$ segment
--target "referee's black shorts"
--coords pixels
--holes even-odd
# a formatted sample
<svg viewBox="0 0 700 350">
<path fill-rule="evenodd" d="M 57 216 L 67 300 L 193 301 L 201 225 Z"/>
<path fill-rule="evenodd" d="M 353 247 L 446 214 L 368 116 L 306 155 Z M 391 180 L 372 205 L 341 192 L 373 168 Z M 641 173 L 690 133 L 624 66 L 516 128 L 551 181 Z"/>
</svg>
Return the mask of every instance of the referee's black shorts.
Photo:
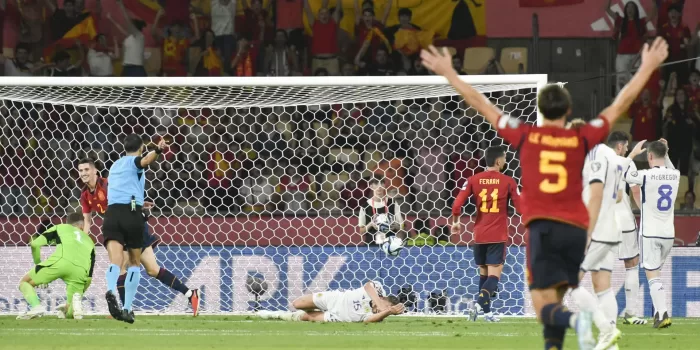
<svg viewBox="0 0 700 350">
<path fill-rule="evenodd" d="M 146 223 L 141 206 L 136 206 L 133 211 L 130 204 L 113 204 L 108 206 L 104 218 L 102 228 L 103 241 L 106 247 L 108 241 L 114 240 L 126 247 L 132 249 L 140 249 L 143 245 L 143 234 Z"/>
</svg>

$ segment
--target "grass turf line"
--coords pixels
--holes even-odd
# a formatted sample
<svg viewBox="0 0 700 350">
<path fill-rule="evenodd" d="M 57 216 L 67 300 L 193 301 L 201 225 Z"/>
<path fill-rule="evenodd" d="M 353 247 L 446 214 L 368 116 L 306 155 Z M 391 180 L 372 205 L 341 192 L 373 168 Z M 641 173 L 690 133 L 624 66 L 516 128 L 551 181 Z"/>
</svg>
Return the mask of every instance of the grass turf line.
<svg viewBox="0 0 700 350">
<path fill-rule="evenodd" d="M 0 317 L 0 349 L 34 350 L 53 349 L 122 349 L 127 350 L 160 349 L 384 349 L 542 349 L 541 328 L 533 319 L 508 318 L 497 324 L 478 322 L 474 323 L 458 318 L 392 318 L 380 324 L 347 324 L 335 323 L 321 324 L 259 320 L 255 317 L 235 316 L 205 316 L 194 319 L 186 316 L 137 316 L 136 324 L 130 325 L 101 317 L 93 317 L 82 320 L 58 320 L 50 315 L 40 319 L 19 322 L 12 317 Z M 664 330 L 656 330 L 649 326 L 618 325 L 623 332 L 620 348 L 657 350 L 662 349 L 693 349 L 700 343 L 700 320 L 675 318 L 673 326 Z M 565 349 L 577 349 L 575 334 L 570 331 L 565 342 Z"/>
</svg>

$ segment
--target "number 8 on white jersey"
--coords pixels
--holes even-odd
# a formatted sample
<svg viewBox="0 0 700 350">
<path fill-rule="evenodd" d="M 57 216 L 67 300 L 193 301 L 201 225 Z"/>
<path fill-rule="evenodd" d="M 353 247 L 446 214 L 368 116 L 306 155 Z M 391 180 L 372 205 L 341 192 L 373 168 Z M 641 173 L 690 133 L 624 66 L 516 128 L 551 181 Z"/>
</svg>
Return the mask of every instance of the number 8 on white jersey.
<svg viewBox="0 0 700 350">
<path fill-rule="evenodd" d="M 663 167 L 656 167 L 647 170 L 629 171 L 625 176 L 625 180 L 631 184 L 637 184 L 641 186 L 641 222 L 640 233 L 643 237 L 654 238 L 671 239 L 675 238 L 674 217 L 674 206 L 678 193 L 680 177 L 680 172 L 674 169 Z"/>
</svg>

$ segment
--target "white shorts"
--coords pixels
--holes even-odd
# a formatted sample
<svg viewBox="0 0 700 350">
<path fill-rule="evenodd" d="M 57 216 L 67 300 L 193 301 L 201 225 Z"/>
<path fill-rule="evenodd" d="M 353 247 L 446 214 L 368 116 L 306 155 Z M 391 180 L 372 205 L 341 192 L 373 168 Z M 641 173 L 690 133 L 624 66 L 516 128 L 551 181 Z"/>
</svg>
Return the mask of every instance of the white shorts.
<svg viewBox="0 0 700 350">
<path fill-rule="evenodd" d="M 639 236 L 638 232 L 635 228 L 634 230 L 622 231 L 622 239 L 620 245 L 619 243 L 618 258 L 621 260 L 626 260 L 634 258 L 639 256 Z"/>
<path fill-rule="evenodd" d="M 313 293 L 313 303 L 320 311 L 324 312 L 324 322 L 342 322 L 340 313 L 338 309 L 340 302 L 342 298 L 342 292 L 338 291 L 325 291 L 327 292 Z"/>
<path fill-rule="evenodd" d="M 607 243 L 592 241 L 589 246 L 583 262 L 580 267 L 582 271 L 586 272 L 591 271 L 598 271 L 602 270 L 607 271 L 612 271 L 614 263 L 614 252 L 616 251 L 618 243 Z"/>
<path fill-rule="evenodd" d="M 674 244 L 674 239 L 651 238 L 645 237 L 641 237 L 642 242 L 641 257 L 641 266 L 646 270 L 657 270 L 661 269 Z"/>
</svg>

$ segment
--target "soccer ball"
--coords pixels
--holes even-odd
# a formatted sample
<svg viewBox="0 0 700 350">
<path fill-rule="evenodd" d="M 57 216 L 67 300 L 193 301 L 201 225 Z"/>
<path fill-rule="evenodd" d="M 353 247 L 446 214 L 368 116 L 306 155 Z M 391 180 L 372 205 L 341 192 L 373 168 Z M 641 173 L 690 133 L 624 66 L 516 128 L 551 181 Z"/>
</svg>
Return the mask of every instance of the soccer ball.
<svg viewBox="0 0 700 350">
<path fill-rule="evenodd" d="M 402 239 L 395 236 L 390 236 L 382 245 L 382 249 L 387 255 L 392 256 L 397 256 L 404 247 L 404 243 Z"/>
<path fill-rule="evenodd" d="M 388 232 L 390 229 L 390 218 L 385 214 L 378 214 L 375 218 L 375 222 L 379 231 L 382 232 Z"/>
</svg>

